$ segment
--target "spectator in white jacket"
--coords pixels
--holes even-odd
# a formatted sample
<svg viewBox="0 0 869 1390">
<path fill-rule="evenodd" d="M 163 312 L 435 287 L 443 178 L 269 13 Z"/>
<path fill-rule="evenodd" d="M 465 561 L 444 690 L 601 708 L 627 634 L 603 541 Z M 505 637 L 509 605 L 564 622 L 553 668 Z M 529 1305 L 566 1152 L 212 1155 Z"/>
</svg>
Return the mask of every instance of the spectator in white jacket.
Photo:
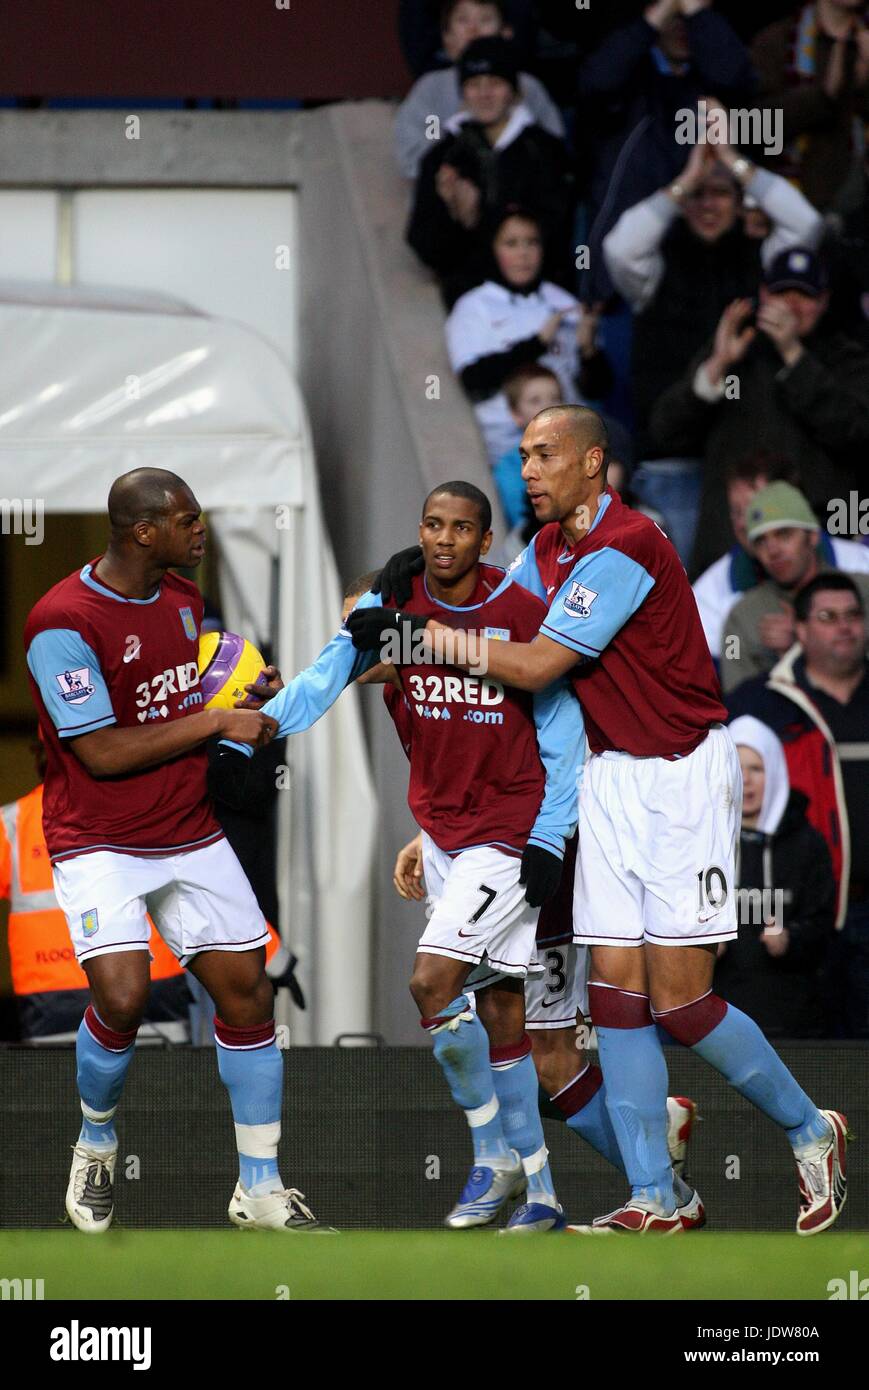
<svg viewBox="0 0 869 1390">
<path fill-rule="evenodd" d="M 532 213 L 516 208 L 507 210 L 494 230 L 491 271 L 484 282 L 462 296 L 455 304 L 445 326 L 450 363 L 473 403 L 492 466 L 508 451 L 518 446 L 521 433 L 511 414 L 503 384 L 516 368 L 532 361 L 549 368 L 558 377 L 564 401 L 580 403 L 606 395 L 611 381 L 610 366 L 589 328 L 578 300 L 561 287 L 542 278 L 544 247 L 540 224 Z"/>
<path fill-rule="evenodd" d="M 406 179 L 416 179 L 424 157 L 446 132 L 447 124 L 464 107 L 458 65 L 465 48 L 475 39 L 495 35 L 510 39 L 513 33 L 506 22 L 504 0 L 452 0 L 442 7 L 441 28 L 443 50 L 450 60 L 451 66 L 426 73 L 418 79 L 397 112 L 394 127 L 394 150 L 400 172 Z M 518 76 L 519 95 L 537 125 L 560 139 L 565 135 L 564 122 L 558 109 L 540 81 L 531 74 L 520 72 Z"/>
<path fill-rule="evenodd" d="M 642 436 L 657 398 L 679 377 L 715 329 L 725 307 L 734 300 L 756 296 L 762 272 L 781 251 L 795 245 L 817 248 L 824 228 L 820 214 L 784 179 L 758 167 L 726 144 L 695 144 L 682 174 L 669 185 L 625 211 L 602 242 L 609 275 L 634 312 L 632 359 L 632 392 L 637 426 Z M 741 211 L 743 196 L 747 193 L 769 220 L 772 228 L 763 242 L 747 233 Z M 647 440 L 640 438 L 639 457 L 649 457 Z"/>
</svg>

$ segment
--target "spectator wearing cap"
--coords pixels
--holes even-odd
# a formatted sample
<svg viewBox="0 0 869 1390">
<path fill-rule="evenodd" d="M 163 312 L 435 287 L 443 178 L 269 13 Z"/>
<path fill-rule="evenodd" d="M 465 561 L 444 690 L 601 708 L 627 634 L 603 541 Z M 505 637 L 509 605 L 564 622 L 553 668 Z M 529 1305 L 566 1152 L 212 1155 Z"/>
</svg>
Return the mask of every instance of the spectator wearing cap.
<svg viewBox="0 0 869 1390">
<path fill-rule="evenodd" d="M 726 554 L 712 564 L 694 583 L 693 590 L 711 654 L 717 663 L 721 655 L 726 619 L 742 595 L 753 589 L 768 577 L 748 536 L 748 509 L 756 494 L 773 482 L 780 481 L 796 483 L 797 472 L 789 460 L 762 449 L 728 466 L 725 481 L 729 518 L 736 542 Z M 839 569 L 855 573 L 869 573 L 869 546 L 851 540 L 832 536 L 819 526 L 816 552 L 822 569 Z"/>
<path fill-rule="evenodd" d="M 787 482 L 777 480 L 755 494 L 746 511 L 746 535 L 765 577 L 738 600 L 725 620 L 720 668 L 722 687 L 727 694 L 744 681 L 769 671 L 796 641 L 794 602 L 800 590 L 820 574 L 840 567 L 857 571 L 855 580 L 864 600 L 869 599 L 869 550 L 851 541 L 847 551 L 836 550 L 829 537 L 822 534 L 816 518 L 803 494 Z"/>
<path fill-rule="evenodd" d="M 406 239 L 422 261 L 438 274 L 448 306 L 463 292 L 484 278 L 494 220 L 510 205 L 520 205 L 533 213 L 541 224 L 547 249 L 547 273 L 555 279 L 568 279 L 572 195 L 565 144 L 535 123 L 527 106 L 520 99 L 515 55 L 504 39 L 497 37 L 474 40 L 463 53 L 459 66 L 465 107 L 448 124 L 447 135 L 424 157 L 418 180 Z"/>
<path fill-rule="evenodd" d="M 607 394 L 611 378 L 607 360 L 596 342 L 594 319 L 587 316 L 575 297 L 543 276 L 544 246 L 540 224 L 529 212 L 511 209 L 496 223 L 486 279 L 459 299 L 446 321 L 446 337 L 450 363 L 472 402 L 493 468 L 507 451 L 518 447 L 522 434 L 512 415 L 504 386 L 517 367 L 532 363 L 548 368 L 557 377 L 563 401 L 583 403 Z"/>
<path fill-rule="evenodd" d="M 760 168 L 726 144 L 695 144 L 681 172 L 659 191 L 626 209 L 603 241 L 603 253 L 612 280 L 634 313 L 631 371 L 631 389 L 635 418 L 642 435 L 655 403 L 692 360 L 714 330 L 723 310 L 732 300 L 757 294 L 763 267 L 769 267 L 783 250 L 797 245 L 818 245 L 824 228 L 819 214 L 783 179 Z M 763 241 L 748 232 L 741 211 L 746 193 L 768 216 L 772 229 Z M 646 457 L 646 441 L 640 440 L 640 457 Z"/>
<path fill-rule="evenodd" d="M 835 1037 L 869 1038 L 869 678 L 865 601 L 855 576 L 838 572 L 819 574 L 796 594 L 795 605 L 797 643 L 768 674 L 743 684 L 726 699 L 732 717 L 750 713 L 773 729 L 783 741 L 791 784 L 808 797 L 808 819 L 827 840 L 837 884 L 837 934 L 825 986 L 830 1030 Z"/>
<path fill-rule="evenodd" d="M 836 889 L 829 851 L 822 834 L 807 822 L 807 796 L 791 788 L 784 749 L 776 733 L 753 716 L 741 716 L 729 725 L 743 773 L 743 799 L 738 858 L 738 888 L 739 928 L 737 940 L 719 946 L 714 981 L 714 991 L 751 1017 L 770 1038 L 803 1038 L 824 1036 L 825 1022 L 821 999 L 820 969 L 833 939 Z"/>
<path fill-rule="evenodd" d="M 610 297 L 614 286 L 599 250 L 604 239 L 625 211 L 677 179 L 685 161 L 685 147 L 676 141 L 677 113 L 696 107 L 699 100 L 711 93 L 727 106 L 741 107 L 756 85 L 749 54 L 728 20 L 707 0 L 660 0 L 644 6 L 642 15 L 616 27 L 580 64 L 578 75 L 581 123 L 594 150 L 590 187 L 590 270 L 582 289 L 583 298 L 594 301 Z"/>
<path fill-rule="evenodd" d="M 778 255 L 764 274 L 757 310 L 749 297 L 734 300 L 723 312 L 714 337 L 685 372 L 658 400 L 649 423 L 653 441 L 660 454 L 702 456 L 704 469 L 703 494 L 693 568 L 695 574 L 724 552 L 728 541 L 723 479 L 727 465 L 750 450 L 774 445 L 798 467 L 812 509 L 823 516 L 832 497 L 846 497 L 862 475 L 869 441 L 869 354 L 845 334 L 824 322 L 829 299 L 823 268 L 816 254 L 808 248 L 793 248 Z"/>
<path fill-rule="evenodd" d="M 407 179 L 415 179 L 424 158 L 438 137 L 431 130 L 440 131 L 461 111 L 463 101 L 458 62 L 469 44 L 478 38 L 496 35 L 509 40 L 513 32 L 507 23 L 504 0 L 450 0 L 441 10 L 441 29 L 443 49 L 450 65 L 420 77 L 397 111 L 394 128 L 395 154 L 400 171 Z M 521 72 L 517 75 L 519 95 L 537 124 L 557 138 L 565 137 L 564 123 L 560 113 L 540 81 L 530 74 Z"/>
<path fill-rule="evenodd" d="M 865 138 L 861 131 L 869 119 L 869 30 L 865 0 L 819 0 L 798 6 L 794 14 L 763 29 L 754 39 L 751 53 L 759 78 L 763 104 L 781 110 L 785 148 L 776 159 L 776 168 L 797 182 L 811 202 L 822 210 L 828 209 L 845 180 Z"/>
</svg>

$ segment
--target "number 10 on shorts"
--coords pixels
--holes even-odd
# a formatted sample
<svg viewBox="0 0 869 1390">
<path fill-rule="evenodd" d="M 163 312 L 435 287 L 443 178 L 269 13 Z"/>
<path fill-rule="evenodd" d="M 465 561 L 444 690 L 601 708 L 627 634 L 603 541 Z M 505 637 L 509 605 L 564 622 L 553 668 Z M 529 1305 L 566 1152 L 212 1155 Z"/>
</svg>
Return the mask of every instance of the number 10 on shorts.
<svg viewBox="0 0 869 1390">
<path fill-rule="evenodd" d="M 728 888 L 726 876 L 722 868 L 713 865 L 697 872 L 697 909 L 698 921 L 702 923 L 717 915 L 725 905 L 728 895 Z"/>
</svg>

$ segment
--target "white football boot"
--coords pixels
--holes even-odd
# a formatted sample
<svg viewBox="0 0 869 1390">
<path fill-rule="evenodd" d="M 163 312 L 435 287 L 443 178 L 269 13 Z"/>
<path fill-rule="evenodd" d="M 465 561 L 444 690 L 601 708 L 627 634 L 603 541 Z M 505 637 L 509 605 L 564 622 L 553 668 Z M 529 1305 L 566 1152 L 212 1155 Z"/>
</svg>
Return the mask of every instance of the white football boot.
<svg viewBox="0 0 869 1390">
<path fill-rule="evenodd" d="M 667 1097 L 667 1116 L 668 1122 L 667 1143 L 673 1169 L 677 1177 L 684 1178 L 685 1163 L 688 1145 L 691 1139 L 694 1125 L 699 1118 L 696 1103 L 687 1097 Z"/>
<path fill-rule="evenodd" d="M 240 1229 L 280 1230 L 296 1233 L 314 1231 L 321 1233 L 334 1233 L 332 1228 L 322 1227 L 307 1205 L 304 1195 L 296 1189 L 287 1189 L 257 1197 L 250 1196 L 239 1183 L 236 1187 L 228 1209 L 229 1220 Z"/>
<path fill-rule="evenodd" d="M 86 1233 L 101 1233 L 109 1229 L 113 1216 L 113 1184 L 117 1155 L 117 1144 L 112 1147 L 90 1147 L 80 1139 L 73 1147 L 73 1158 L 65 1201 L 66 1211 L 72 1223 L 77 1229 Z"/>
<path fill-rule="evenodd" d="M 830 1123 L 831 1135 L 800 1157 L 795 1156 L 799 1183 L 799 1207 L 796 1228 L 798 1236 L 808 1236 L 820 1233 L 834 1224 L 845 1204 L 847 1193 L 846 1164 L 846 1146 L 853 1139 L 845 1115 L 831 1110 L 821 1110 L 820 1114 Z"/>
</svg>

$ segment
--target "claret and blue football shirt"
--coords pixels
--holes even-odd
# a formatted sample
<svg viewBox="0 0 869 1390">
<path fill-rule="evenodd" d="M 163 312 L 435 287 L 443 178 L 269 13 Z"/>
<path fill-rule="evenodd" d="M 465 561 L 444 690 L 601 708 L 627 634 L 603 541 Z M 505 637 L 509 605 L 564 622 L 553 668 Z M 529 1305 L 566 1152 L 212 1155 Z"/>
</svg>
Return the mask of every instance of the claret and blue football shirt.
<svg viewBox="0 0 869 1390">
<path fill-rule="evenodd" d="M 539 633 L 575 651 L 579 663 L 570 674 L 583 710 L 591 752 L 617 750 L 640 756 L 683 756 L 697 747 L 713 724 L 726 722 L 727 714 L 690 585 L 675 548 L 651 519 L 623 504 L 617 494 L 607 488 L 589 532 L 574 547 L 567 544 L 559 523 L 545 525 L 509 569 L 514 578 L 549 605 Z"/>
</svg>

